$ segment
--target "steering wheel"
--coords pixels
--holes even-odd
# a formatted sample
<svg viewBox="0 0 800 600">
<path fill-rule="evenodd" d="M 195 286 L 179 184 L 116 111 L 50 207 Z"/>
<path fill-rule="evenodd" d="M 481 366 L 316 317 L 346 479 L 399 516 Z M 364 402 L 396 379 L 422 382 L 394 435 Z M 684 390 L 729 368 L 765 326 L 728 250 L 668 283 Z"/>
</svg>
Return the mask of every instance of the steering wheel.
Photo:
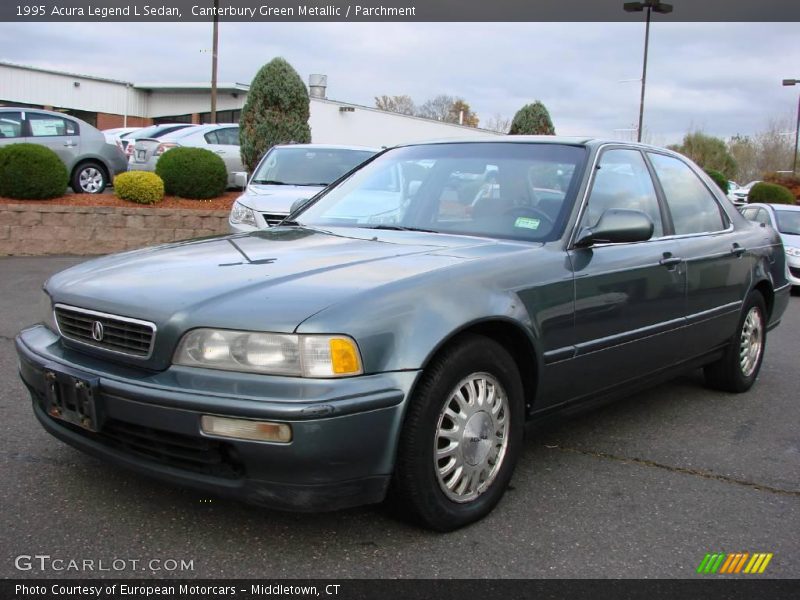
<svg viewBox="0 0 800 600">
<path fill-rule="evenodd" d="M 502 215 L 513 216 L 533 216 L 545 221 L 549 226 L 551 228 L 556 224 L 553 218 L 543 211 L 537 208 L 528 206 L 515 206 L 505 211 Z"/>
</svg>

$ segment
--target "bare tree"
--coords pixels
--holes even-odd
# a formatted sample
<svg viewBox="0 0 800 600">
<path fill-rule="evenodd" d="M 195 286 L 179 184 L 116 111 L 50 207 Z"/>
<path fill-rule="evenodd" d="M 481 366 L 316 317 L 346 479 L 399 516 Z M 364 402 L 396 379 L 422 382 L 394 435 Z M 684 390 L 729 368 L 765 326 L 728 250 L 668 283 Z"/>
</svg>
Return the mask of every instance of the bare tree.
<svg viewBox="0 0 800 600">
<path fill-rule="evenodd" d="M 489 130 L 507 134 L 511 124 L 511 118 L 504 116 L 499 113 L 496 113 L 484 123 L 484 127 Z"/>
<path fill-rule="evenodd" d="M 728 144 L 730 153 L 734 156 L 738 166 L 737 177 L 742 184 L 755 180 L 762 179 L 766 173 L 789 170 L 792 165 L 794 147 L 793 138 L 793 119 L 787 116 L 783 118 L 774 118 L 769 121 L 765 130 L 751 137 L 738 135 L 731 138 Z"/>
<path fill-rule="evenodd" d="M 451 119 L 451 109 L 456 100 L 454 97 L 447 95 L 438 95 L 435 98 L 428 100 L 420 106 L 417 112 L 417 116 L 447 122 L 453 122 Z"/>
<path fill-rule="evenodd" d="M 375 104 L 378 109 L 408 115 L 414 115 L 416 112 L 416 107 L 411 97 L 407 95 L 397 95 L 393 96 L 383 95 L 375 98 Z"/>
</svg>

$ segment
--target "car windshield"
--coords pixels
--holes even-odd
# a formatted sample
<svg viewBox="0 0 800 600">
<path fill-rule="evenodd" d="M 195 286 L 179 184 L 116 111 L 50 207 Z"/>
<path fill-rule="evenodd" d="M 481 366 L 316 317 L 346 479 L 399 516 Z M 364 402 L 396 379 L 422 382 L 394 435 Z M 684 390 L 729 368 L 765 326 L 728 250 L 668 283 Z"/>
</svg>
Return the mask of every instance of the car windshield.
<svg viewBox="0 0 800 600">
<path fill-rule="evenodd" d="M 329 191 L 295 218 L 301 224 L 324 227 L 343 226 L 384 229 L 414 230 L 526 240 L 545 241 L 560 238 L 577 189 L 587 152 L 584 147 L 547 143 L 451 143 L 411 146 L 389 150 Z"/>
<path fill-rule="evenodd" d="M 800 235 L 800 211 L 784 210 L 777 209 L 775 212 L 778 229 L 780 233 L 792 235 Z"/>
<path fill-rule="evenodd" d="M 294 148 L 276 147 L 271 149 L 258 166 L 251 183 L 309 186 L 324 186 L 334 181 L 362 162 L 374 155 L 374 151 L 366 150 L 299 147 Z"/>
</svg>

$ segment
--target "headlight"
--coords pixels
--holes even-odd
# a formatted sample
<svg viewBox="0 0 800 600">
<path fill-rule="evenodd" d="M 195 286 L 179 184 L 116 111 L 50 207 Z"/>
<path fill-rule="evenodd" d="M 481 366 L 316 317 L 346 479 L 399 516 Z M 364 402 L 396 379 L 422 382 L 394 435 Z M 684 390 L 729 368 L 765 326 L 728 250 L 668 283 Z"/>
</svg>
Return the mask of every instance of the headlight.
<svg viewBox="0 0 800 600">
<path fill-rule="evenodd" d="M 58 333 L 58 328 L 56 324 L 51 298 L 44 290 L 40 297 L 39 304 L 39 314 L 40 322 L 46 326 L 54 332 Z"/>
<path fill-rule="evenodd" d="M 800 248 L 788 246 L 786 246 L 785 249 L 786 254 L 790 256 L 796 257 L 800 257 Z"/>
<path fill-rule="evenodd" d="M 363 373 L 361 357 L 355 341 L 344 335 L 298 335 L 210 329 L 202 328 L 193 330 L 184 335 L 179 344 L 173 359 L 173 364 L 236 371 L 280 375 L 327 378 L 358 375 Z"/>
<path fill-rule="evenodd" d="M 243 205 L 236 201 L 232 208 L 230 216 L 230 222 L 236 224 L 243 224 L 250 225 L 254 227 L 257 227 L 255 212 L 251 209 Z"/>
</svg>

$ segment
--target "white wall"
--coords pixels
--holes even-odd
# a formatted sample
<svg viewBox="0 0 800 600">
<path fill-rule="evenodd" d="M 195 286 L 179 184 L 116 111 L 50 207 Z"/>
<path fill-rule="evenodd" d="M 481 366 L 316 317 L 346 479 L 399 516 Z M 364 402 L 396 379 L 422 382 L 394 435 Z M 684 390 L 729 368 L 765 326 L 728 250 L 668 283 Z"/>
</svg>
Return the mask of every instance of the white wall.
<svg viewBox="0 0 800 600">
<path fill-rule="evenodd" d="M 309 123 L 313 143 L 360 145 L 378 147 L 435 139 L 490 137 L 501 135 L 497 133 L 468 127 L 391 113 L 370 108 L 353 105 L 353 112 L 343 112 L 339 110 L 343 103 L 311 98 Z"/>
<path fill-rule="evenodd" d="M 128 115 L 143 116 L 146 111 L 146 98 L 136 90 L 129 88 L 122 82 L 103 81 L 79 76 L 38 71 L 2 64 L 0 68 L 0 98 L 8 101 L 47 106 L 70 108 L 94 112 L 125 114 L 126 100 L 127 93 L 127 111 Z M 80 84 L 77 88 L 75 82 Z"/>
<path fill-rule="evenodd" d="M 147 95 L 147 117 L 154 117 L 210 112 L 210 91 L 185 91 L 175 92 L 153 91 Z M 236 98 L 229 92 L 219 91 L 217 99 L 217 111 L 242 109 L 246 98 L 246 92 L 238 93 Z"/>
</svg>

